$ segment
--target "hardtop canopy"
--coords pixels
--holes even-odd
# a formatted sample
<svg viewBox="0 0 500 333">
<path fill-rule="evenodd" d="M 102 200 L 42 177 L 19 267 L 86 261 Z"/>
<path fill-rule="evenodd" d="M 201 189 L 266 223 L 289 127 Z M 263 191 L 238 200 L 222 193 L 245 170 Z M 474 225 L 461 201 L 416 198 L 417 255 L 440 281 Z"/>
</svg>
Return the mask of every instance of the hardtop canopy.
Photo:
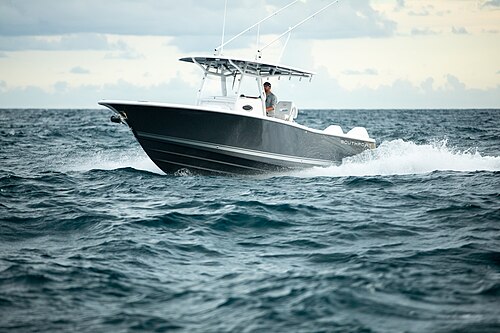
<svg viewBox="0 0 500 333">
<path fill-rule="evenodd" d="M 231 58 L 220 56 L 199 56 L 195 57 L 185 57 L 178 60 L 197 64 L 207 73 L 218 76 L 225 76 L 227 77 L 239 74 L 260 77 L 277 77 L 281 76 L 288 77 L 295 77 L 311 79 L 315 73 L 308 71 L 292 67 L 276 64 L 260 62 L 261 61 Z"/>
</svg>

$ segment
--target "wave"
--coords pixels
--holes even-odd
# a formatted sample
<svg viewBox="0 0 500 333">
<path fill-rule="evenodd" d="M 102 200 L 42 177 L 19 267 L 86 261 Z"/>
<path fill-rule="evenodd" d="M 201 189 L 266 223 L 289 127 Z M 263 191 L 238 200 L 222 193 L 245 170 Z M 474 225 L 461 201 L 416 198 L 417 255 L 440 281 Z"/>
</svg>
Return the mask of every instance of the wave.
<svg viewBox="0 0 500 333">
<path fill-rule="evenodd" d="M 137 170 L 141 170 L 159 174 L 164 174 L 142 150 L 135 150 L 131 151 L 123 150 L 119 150 L 115 151 L 98 151 L 90 153 L 88 156 L 81 156 L 77 158 L 70 158 L 61 163 L 60 167 L 62 172 L 73 171 L 83 172 L 93 170 L 114 170 L 128 168 L 132 168 Z"/>
<path fill-rule="evenodd" d="M 437 171 L 453 171 L 462 172 L 485 171 L 500 171 L 500 157 L 483 156 L 474 149 L 461 151 L 448 146 L 447 140 L 442 140 L 420 145 L 413 142 L 408 142 L 400 139 L 384 142 L 376 149 L 366 151 L 358 155 L 346 158 L 342 161 L 342 165 L 327 167 L 317 167 L 292 173 L 292 176 L 303 177 L 334 176 L 342 177 L 347 176 L 367 176 L 390 175 L 423 174 Z"/>
</svg>

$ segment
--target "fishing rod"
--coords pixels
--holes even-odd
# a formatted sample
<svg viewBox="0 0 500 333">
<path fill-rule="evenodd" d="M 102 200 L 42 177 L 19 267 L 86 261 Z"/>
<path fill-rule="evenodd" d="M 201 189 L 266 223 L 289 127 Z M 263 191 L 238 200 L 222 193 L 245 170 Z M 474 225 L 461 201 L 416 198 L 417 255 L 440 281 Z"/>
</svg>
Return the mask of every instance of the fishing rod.
<svg viewBox="0 0 500 333">
<path fill-rule="evenodd" d="M 227 1 L 229 0 L 225 0 L 224 15 L 222 31 L 221 44 L 222 45 L 219 54 L 221 54 L 222 53 L 224 44 L 225 30 L 226 23 L 227 7 Z"/>
<path fill-rule="evenodd" d="M 222 44 L 215 48 L 215 54 L 213 55 L 221 55 L 222 52 L 224 47 L 225 46 L 237 38 L 254 28 L 264 22 L 280 13 L 282 11 L 288 8 L 298 2 L 303 0 L 296 0 L 276 11 L 271 14 L 265 18 L 261 20 L 256 23 L 225 42 L 223 41 L 224 37 L 222 37 Z M 225 16 L 224 18 L 224 25 L 223 30 L 226 28 L 225 27 Z M 226 1 L 226 7 L 227 5 L 227 0 Z M 226 16 L 226 13 L 223 15 Z M 223 32 L 223 36 L 224 34 L 224 30 Z"/>
<path fill-rule="evenodd" d="M 330 3 L 314 13 L 301 21 L 292 27 L 291 27 L 275 39 L 257 51 L 257 57 L 261 59 L 261 52 L 268 47 L 273 44 L 287 34 L 291 34 L 292 31 L 317 15 L 324 11 L 328 8 L 334 4 L 339 2 L 341 0 L 335 0 Z"/>
</svg>

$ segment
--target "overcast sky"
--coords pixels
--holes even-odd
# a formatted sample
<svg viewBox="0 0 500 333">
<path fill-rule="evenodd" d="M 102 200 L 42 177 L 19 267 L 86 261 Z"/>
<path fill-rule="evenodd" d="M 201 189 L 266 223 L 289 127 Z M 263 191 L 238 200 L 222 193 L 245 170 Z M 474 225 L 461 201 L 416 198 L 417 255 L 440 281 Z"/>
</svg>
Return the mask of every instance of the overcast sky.
<svg viewBox="0 0 500 333">
<path fill-rule="evenodd" d="M 293 100 L 301 108 L 500 108 L 500 0 L 342 0 L 294 31 L 281 59 L 284 64 L 311 70 L 317 73 L 311 82 L 283 79 L 273 81 L 273 90 L 282 100 Z M 209 55 L 220 44 L 225 0 L 183 1 L 161 0 L 0 0 L 0 108 L 24 107 L 43 108 L 98 108 L 97 101 L 103 99 L 145 100 L 178 103 L 194 103 L 202 72 L 195 65 L 178 62 L 179 58 L 188 55 Z M 226 23 L 226 40 L 293 0 L 228 0 L 228 13 Z M 330 2 L 326 0 L 302 0 L 260 26 L 260 46 Z M 224 54 L 254 58 L 257 46 L 257 30 L 253 30 L 224 49 Z M 265 51 L 262 58 L 274 62 L 278 61 L 285 38 Z"/>
</svg>

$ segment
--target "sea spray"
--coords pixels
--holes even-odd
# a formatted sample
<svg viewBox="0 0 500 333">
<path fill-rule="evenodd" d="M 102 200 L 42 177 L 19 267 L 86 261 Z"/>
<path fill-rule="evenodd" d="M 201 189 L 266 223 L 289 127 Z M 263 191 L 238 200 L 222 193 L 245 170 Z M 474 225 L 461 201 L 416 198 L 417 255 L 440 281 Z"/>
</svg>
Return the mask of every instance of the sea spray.
<svg viewBox="0 0 500 333">
<path fill-rule="evenodd" d="M 474 149 L 461 150 L 448 146 L 448 140 L 433 141 L 427 144 L 419 144 L 398 139 L 381 143 L 376 149 L 367 151 L 352 157 L 345 158 L 339 166 L 317 167 L 297 172 L 291 174 L 298 177 L 336 176 L 340 177 L 351 176 L 401 175 L 410 174 L 422 174 L 437 171 L 455 171 L 459 172 L 476 171 L 500 171 L 500 157 L 483 156 Z"/>
<path fill-rule="evenodd" d="M 357 176 L 422 174 L 437 171 L 455 171 L 459 172 L 474 171 L 500 171 L 500 157 L 488 156 L 483 156 L 474 148 L 462 150 L 448 146 L 448 140 L 434 140 L 426 144 L 417 144 L 413 142 L 399 139 L 383 142 L 375 150 L 368 150 L 358 155 L 345 158 L 340 165 L 327 167 L 315 167 L 298 171 L 287 172 L 283 174 L 299 177 L 332 176 L 336 177 Z M 65 160 L 54 162 L 59 164 L 60 171 L 115 170 L 125 168 L 131 168 L 159 174 L 164 174 L 149 158 L 146 154 L 137 144 L 126 149 L 99 150 L 88 152 L 77 157 L 69 156 Z M 183 169 L 175 175 L 179 176 L 192 175 L 192 173 Z"/>
<path fill-rule="evenodd" d="M 139 146 L 134 146 L 136 147 L 126 149 L 100 150 L 84 153 L 78 156 L 69 156 L 65 161 L 58 161 L 60 171 L 64 172 L 71 171 L 77 171 L 79 172 L 93 170 L 115 170 L 125 168 L 131 168 L 159 174 L 164 174 L 154 163 Z"/>
</svg>

